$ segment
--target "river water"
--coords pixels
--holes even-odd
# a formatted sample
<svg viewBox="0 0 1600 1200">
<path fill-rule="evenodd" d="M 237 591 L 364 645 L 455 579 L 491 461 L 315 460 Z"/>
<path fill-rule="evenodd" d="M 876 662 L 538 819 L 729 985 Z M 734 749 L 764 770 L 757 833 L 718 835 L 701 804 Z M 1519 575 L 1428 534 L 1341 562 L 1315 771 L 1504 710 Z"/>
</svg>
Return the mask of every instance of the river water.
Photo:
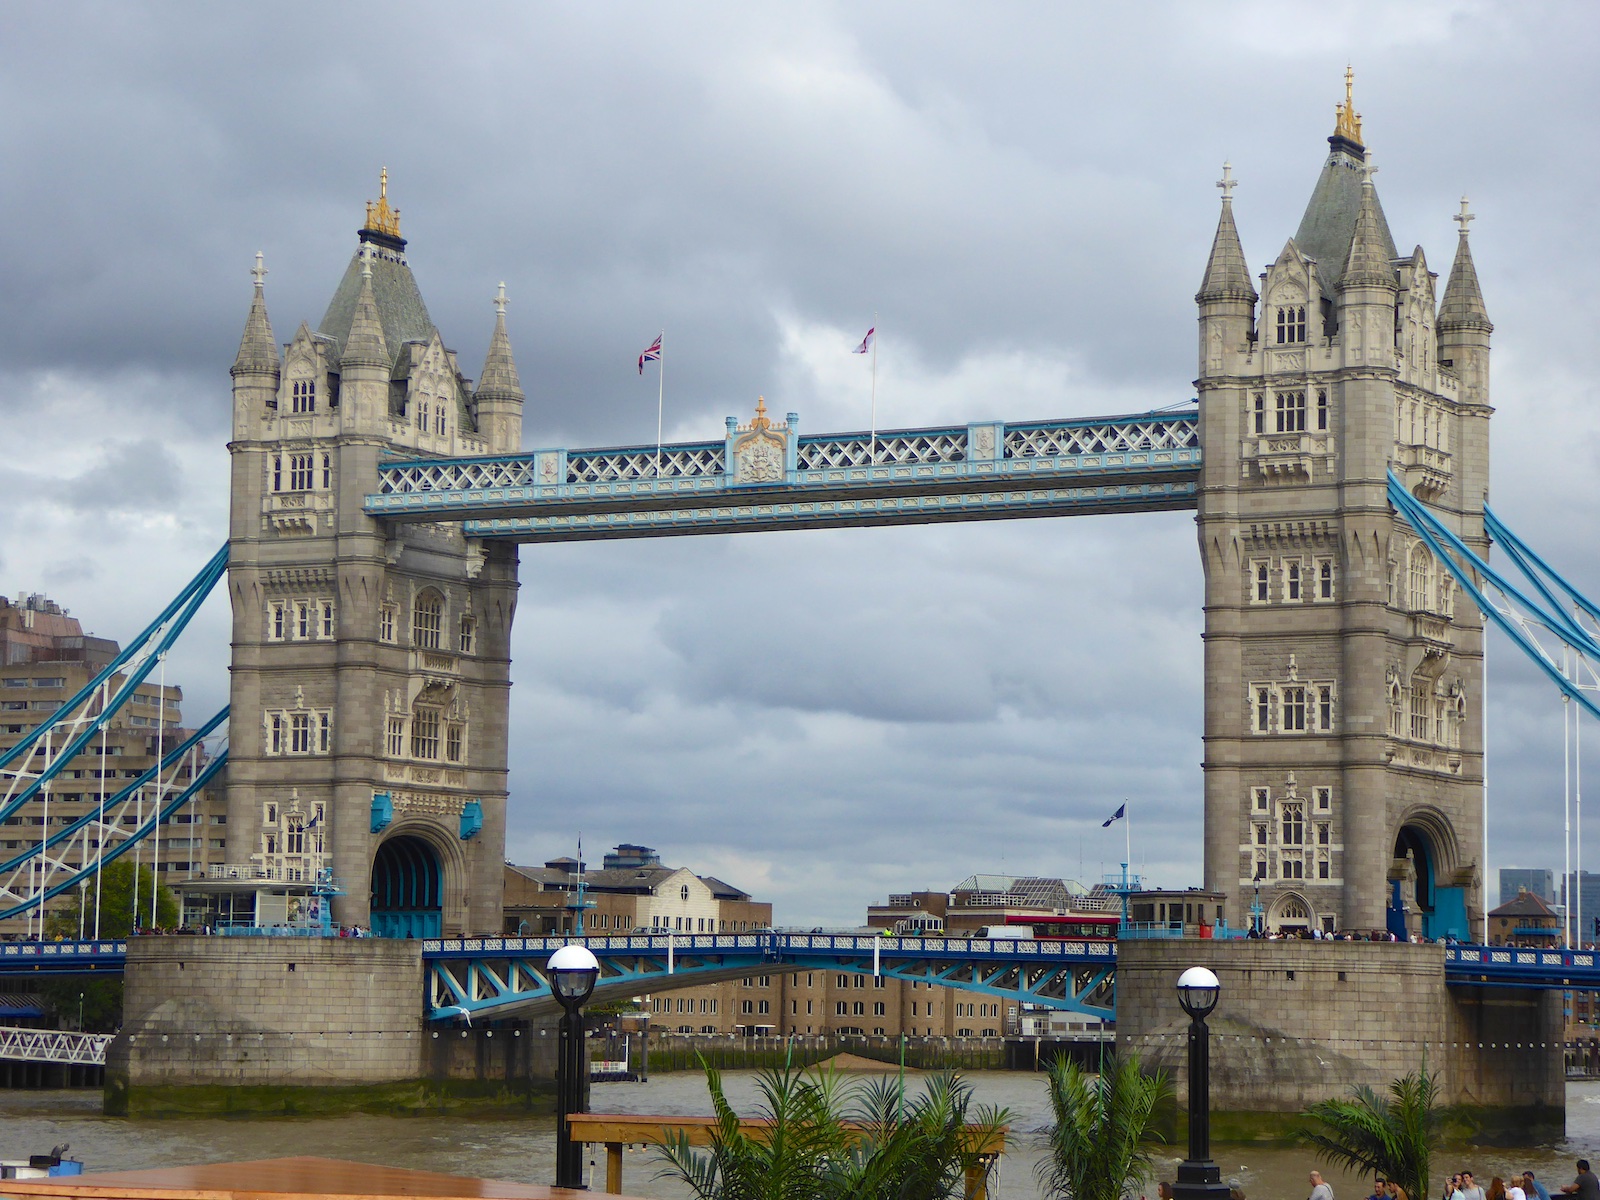
<svg viewBox="0 0 1600 1200">
<path fill-rule="evenodd" d="M 0 1091 L 0 1158 L 17 1158 L 67 1141 L 89 1171 L 303 1155 L 316 1155 L 451 1173 L 538 1183 L 554 1181 L 554 1125 L 550 1116 L 344 1117 L 135 1121 L 103 1117 L 95 1091 Z M 1551 1188 L 1571 1180 L 1574 1158 L 1600 1152 L 1600 1082 L 1578 1082 L 1568 1085 L 1568 1139 L 1555 1145 L 1517 1149 L 1444 1147 L 1433 1163 L 1436 1187 L 1450 1171 L 1472 1168 L 1485 1185 L 1493 1175 L 1531 1168 Z M 1042 1195 L 1033 1174 L 1049 1112 L 1044 1076 L 1013 1072 L 971 1072 L 979 1100 L 1011 1109 L 1012 1138 L 993 1193 L 1000 1200 L 1034 1200 Z M 1306 1150 L 1241 1146 L 1216 1146 L 1213 1153 L 1225 1177 L 1241 1186 L 1250 1200 L 1303 1200 L 1308 1194 L 1307 1172 L 1319 1165 Z M 593 1111 L 669 1115 L 709 1114 L 709 1103 L 703 1077 L 689 1072 L 655 1076 L 646 1084 L 595 1084 L 592 1099 Z M 628 1195 L 678 1199 L 689 1193 L 673 1180 L 660 1178 L 658 1152 L 645 1148 L 627 1153 L 622 1182 Z M 724 1078 L 730 1098 L 740 1112 L 753 1116 L 756 1105 L 755 1074 L 729 1071 Z M 1338 1200 L 1361 1200 L 1370 1190 L 1363 1182 L 1324 1167 Z M 1184 1147 L 1163 1148 L 1161 1178 L 1171 1178 Z M 604 1186 L 602 1151 L 592 1185 Z"/>
</svg>

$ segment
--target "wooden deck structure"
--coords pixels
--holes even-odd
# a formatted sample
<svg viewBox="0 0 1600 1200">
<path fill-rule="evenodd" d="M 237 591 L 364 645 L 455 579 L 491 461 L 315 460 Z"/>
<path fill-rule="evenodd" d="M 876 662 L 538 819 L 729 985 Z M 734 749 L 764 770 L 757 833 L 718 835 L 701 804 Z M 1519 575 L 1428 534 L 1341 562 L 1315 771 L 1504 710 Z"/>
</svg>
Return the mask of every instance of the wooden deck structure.
<svg viewBox="0 0 1600 1200">
<path fill-rule="evenodd" d="M 569 1121 L 574 1140 L 587 1144 L 603 1144 L 606 1149 L 606 1171 L 605 1194 L 616 1195 L 621 1193 L 623 1152 L 626 1147 L 637 1145 L 662 1145 L 682 1132 L 692 1146 L 712 1145 L 716 1119 L 712 1117 L 580 1113 L 571 1115 Z M 984 1163 L 967 1170 L 964 1200 L 987 1200 L 988 1164 L 1004 1153 L 1009 1126 L 991 1130 L 969 1125 L 974 1147 L 984 1156 Z M 767 1120 L 741 1120 L 741 1129 L 757 1138 L 772 1125 Z"/>
<path fill-rule="evenodd" d="M 97 1173 L 48 1179 L 10 1180 L 0 1183 L 0 1197 L 34 1200 L 387 1200 L 394 1197 L 430 1200 L 581 1200 L 588 1192 L 506 1181 L 465 1177 L 317 1157 L 302 1157 Z"/>
</svg>

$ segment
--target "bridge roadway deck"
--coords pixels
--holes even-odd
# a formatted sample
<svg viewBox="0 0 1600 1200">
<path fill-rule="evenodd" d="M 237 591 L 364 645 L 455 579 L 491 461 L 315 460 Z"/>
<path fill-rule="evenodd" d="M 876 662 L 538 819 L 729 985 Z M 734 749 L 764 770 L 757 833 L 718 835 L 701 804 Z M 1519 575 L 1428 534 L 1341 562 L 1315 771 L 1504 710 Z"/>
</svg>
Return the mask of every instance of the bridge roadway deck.
<svg viewBox="0 0 1600 1200">
<path fill-rule="evenodd" d="M 394 521 L 462 521 L 467 536 L 534 542 L 703 534 L 749 530 L 881 525 L 1194 508 L 1202 453 L 1194 410 L 1087 419 L 800 436 L 792 420 L 762 430 L 763 456 L 752 454 L 752 428 L 730 425 L 724 441 L 610 449 L 550 449 L 496 457 L 393 460 L 380 465 L 380 491 L 365 498 L 366 512 Z"/>
<path fill-rule="evenodd" d="M 1106 1016 L 1114 1014 L 1115 943 L 1039 940 L 871 937 L 858 935 L 745 933 L 741 934 L 590 937 L 582 939 L 603 964 L 597 994 L 611 998 L 789 970 L 817 969 L 872 974 L 978 991 L 1018 1001 Z M 550 953 L 578 939 L 563 937 L 430 939 L 418 943 L 425 969 L 431 1017 L 520 1015 L 554 1007 L 543 969 Z M 1510 986 L 1550 990 L 1600 991 L 1600 951 L 1459 945 L 1444 947 L 1446 983 L 1456 986 Z M 0 943 L 0 976 L 120 973 L 125 965 L 127 941 L 24 941 Z"/>
</svg>

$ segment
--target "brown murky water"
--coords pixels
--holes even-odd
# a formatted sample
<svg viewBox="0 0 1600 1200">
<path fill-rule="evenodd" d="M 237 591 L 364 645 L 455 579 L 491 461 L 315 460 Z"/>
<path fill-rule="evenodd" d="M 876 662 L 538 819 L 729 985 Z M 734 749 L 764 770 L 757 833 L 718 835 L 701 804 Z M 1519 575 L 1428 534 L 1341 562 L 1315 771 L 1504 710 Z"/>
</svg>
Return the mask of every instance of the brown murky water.
<svg viewBox="0 0 1600 1200">
<path fill-rule="evenodd" d="M 95 1092 L 0 1092 L 0 1157 L 17 1158 L 67 1141 L 89 1171 L 309 1154 L 537 1183 L 553 1182 L 553 1124 L 549 1117 L 405 1117 L 354 1116 L 310 1119 L 131 1121 L 103 1117 Z M 1516 1149 L 1444 1148 L 1435 1162 L 1434 1179 L 1441 1184 L 1447 1171 L 1469 1167 L 1486 1183 L 1492 1175 L 1533 1168 L 1549 1187 L 1571 1180 L 1573 1158 L 1600 1153 L 1600 1082 L 1568 1085 L 1568 1139 L 1556 1145 Z M 995 1195 L 1001 1200 L 1033 1200 L 1040 1196 L 1032 1171 L 1040 1156 L 1039 1133 L 1048 1123 L 1048 1103 L 1043 1076 L 1000 1072 L 972 1072 L 980 1101 L 1009 1107 L 1013 1115 L 1013 1148 L 1003 1161 Z M 1240 1185 L 1251 1200 L 1303 1200 L 1308 1195 L 1307 1172 L 1318 1165 L 1307 1153 L 1293 1149 L 1220 1146 L 1215 1156 L 1226 1177 Z M 592 1091 L 594 1111 L 704 1115 L 709 1109 L 703 1078 L 684 1073 L 653 1077 L 648 1084 L 597 1084 Z M 635 1196 L 678 1198 L 688 1193 L 670 1180 L 656 1178 L 660 1163 L 653 1150 L 630 1151 L 624 1166 L 624 1190 Z M 754 1108 L 754 1076 L 746 1071 L 726 1075 L 730 1096 L 743 1112 Z M 1361 1181 L 1327 1170 L 1338 1200 L 1360 1200 L 1368 1193 Z M 1175 1166 L 1184 1148 L 1174 1146 L 1169 1162 Z"/>
</svg>

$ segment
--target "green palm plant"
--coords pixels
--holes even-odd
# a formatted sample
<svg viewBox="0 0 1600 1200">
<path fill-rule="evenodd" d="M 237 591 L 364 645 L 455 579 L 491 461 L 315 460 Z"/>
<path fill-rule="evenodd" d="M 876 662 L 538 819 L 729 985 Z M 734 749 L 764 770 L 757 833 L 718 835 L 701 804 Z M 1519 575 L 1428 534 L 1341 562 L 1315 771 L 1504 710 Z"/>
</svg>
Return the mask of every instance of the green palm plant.
<svg viewBox="0 0 1600 1200">
<path fill-rule="evenodd" d="M 837 1073 L 788 1068 L 762 1072 L 756 1083 L 762 1099 L 756 1117 L 764 1124 L 747 1130 L 727 1099 L 719 1071 L 705 1068 L 714 1117 L 711 1146 L 696 1151 L 682 1132 L 663 1146 L 664 1176 L 677 1176 L 702 1200 L 941 1200 L 962 1195 L 969 1168 L 988 1169 L 981 1147 L 1006 1121 L 1004 1110 L 973 1107 L 971 1087 L 953 1075 L 930 1077 L 922 1093 L 907 1099 L 894 1080 L 880 1079 L 864 1085 L 849 1085 Z"/>
<path fill-rule="evenodd" d="M 1048 1135 L 1048 1155 L 1036 1167 L 1040 1184 L 1048 1194 L 1079 1200 L 1119 1200 L 1136 1194 L 1153 1169 L 1151 1142 L 1161 1140 L 1153 1125 L 1156 1107 L 1169 1093 L 1169 1081 L 1164 1073 L 1145 1074 L 1136 1054 L 1118 1055 L 1097 1077 L 1061 1057 L 1052 1064 L 1048 1081 L 1054 1120 Z"/>
<path fill-rule="evenodd" d="M 1326 1163 L 1340 1165 L 1367 1175 L 1380 1172 L 1401 1186 L 1410 1197 L 1422 1198 L 1429 1195 L 1429 1155 L 1439 1136 L 1442 1114 L 1438 1107 L 1438 1080 L 1425 1067 L 1391 1082 L 1388 1096 L 1381 1096 L 1365 1085 L 1353 1088 L 1348 1099 L 1329 1099 L 1312 1104 L 1305 1113 L 1318 1124 L 1303 1131 L 1303 1137 Z"/>
</svg>

